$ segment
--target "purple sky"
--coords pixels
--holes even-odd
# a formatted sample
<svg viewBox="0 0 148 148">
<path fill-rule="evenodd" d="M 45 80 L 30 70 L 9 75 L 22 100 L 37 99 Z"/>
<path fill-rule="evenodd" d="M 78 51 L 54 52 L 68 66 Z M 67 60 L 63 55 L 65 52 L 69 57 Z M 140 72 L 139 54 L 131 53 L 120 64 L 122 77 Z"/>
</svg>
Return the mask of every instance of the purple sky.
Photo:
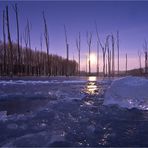
<svg viewBox="0 0 148 148">
<path fill-rule="evenodd" d="M 138 67 L 138 58 L 137 51 L 140 50 L 143 52 L 142 46 L 145 39 L 148 39 L 148 1 L 138 2 L 139 1 L 129 2 L 128 1 L 122 2 L 115 2 L 83 1 L 79 2 L 77 1 L 73 2 L 63 1 L 58 2 L 44 1 L 45 2 L 37 1 L 16 2 L 11 1 L 11 2 L 0 1 L 0 20 L 2 20 L 2 11 L 8 3 L 10 9 L 9 10 L 10 14 L 11 32 L 13 41 L 16 41 L 16 27 L 15 16 L 14 12 L 12 8 L 12 4 L 17 3 L 19 8 L 19 14 L 20 32 L 23 34 L 26 23 L 26 19 L 28 18 L 32 25 L 31 34 L 32 47 L 35 48 L 35 47 L 40 48 L 40 35 L 44 32 L 43 26 L 42 11 L 44 10 L 47 20 L 48 28 L 50 39 L 50 53 L 55 53 L 64 57 L 66 56 L 65 43 L 64 32 L 63 25 L 65 24 L 67 29 L 68 39 L 70 46 L 70 58 L 74 56 L 77 60 L 77 53 L 75 41 L 79 31 L 81 32 L 82 44 L 82 55 L 81 66 L 83 70 L 85 67 L 85 57 L 88 52 L 88 49 L 86 41 L 86 32 L 90 30 L 93 34 L 92 45 L 92 52 L 96 54 L 96 35 L 94 25 L 94 21 L 96 21 L 98 25 L 98 28 L 101 40 L 104 41 L 106 35 L 111 33 L 115 34 L 118 29 L 120 33 L 121 64 L 121 69 L 125 69 L 125 53 L 127 52 L 129 57 L 128 64 L 128 69 Z M 0 39 L 2 39 L 2 23 L 0 23 Z M 95 64 L 92 63 L 93 71 L 95 71 Z"/>
</svg>

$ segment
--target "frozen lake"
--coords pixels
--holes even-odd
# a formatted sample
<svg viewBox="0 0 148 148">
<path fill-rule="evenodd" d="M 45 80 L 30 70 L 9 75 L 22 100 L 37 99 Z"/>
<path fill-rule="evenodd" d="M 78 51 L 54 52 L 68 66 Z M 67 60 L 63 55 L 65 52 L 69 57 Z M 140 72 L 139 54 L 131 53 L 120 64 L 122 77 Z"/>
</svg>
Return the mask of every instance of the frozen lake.
<svg viewBox="0 0 148 148">
<path fill-rule="evenodd" d="M 1 79 L 0 82 L 0 146 L 19 146 L 17 147 L 26 146 L 70 146 L 76 147 L 109 146 L 148 146 L 148 111 L 135 108 L 127 109 L 129 108 L 120 107 L 116 105 L 104 105 L 104 98 L 106 90 L 109 88 L 114 80 L 108 78 L 104 79 L 93 77 L 71 77 L 67 78 L 63 77 L 52 77 L 48 78 L 44 77 L 31 78 L 27 77 L 28 78 L 15 78 L 12 80 L 6 79 L 8 80 Z"/>
</svg>

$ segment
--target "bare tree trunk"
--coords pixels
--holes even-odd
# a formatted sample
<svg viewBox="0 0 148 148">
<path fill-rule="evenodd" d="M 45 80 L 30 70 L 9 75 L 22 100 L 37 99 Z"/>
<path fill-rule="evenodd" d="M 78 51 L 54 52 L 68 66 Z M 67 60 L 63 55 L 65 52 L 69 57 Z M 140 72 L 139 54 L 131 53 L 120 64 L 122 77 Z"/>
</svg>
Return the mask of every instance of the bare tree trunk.
<svg viewBox="0 0 148 148">
<path fill-rule="evenodd" d="M 107 60 L 106 58 L 106 62 L 105 66 L 106 64 L 105 69 L 105 76 L 107 76 L 107 69 L 108 71 L 107 66 Z"/>
<path fill-rule="evenodd" d="M 16 17 L 17 31 L 17 41 L 18 55 L 18 62 L 17 60 L 18 64 L 18 73 L 20 73 L 21 57 L 20 49 L 19 40 L 19 24 L 18 15 L 18 11 L 17 4 L 15 4 L 13 8 L 14 8 L 15 13 Z"/>
<path fill-rule="evenodd" d="M 41 75 L 44 74 L 44 64 L 43 59 L 42 46 L 42 35 L 41 33 L 40 40 L 40 45 L 41 51 L 40 58 L 41 68 L 40 66 L 41 74 Z"/>
<path fill-rule="evenodd" d="M 3 40 L 4 54 L 4 71 L 3 69 L 4 72 L 4 76 L 6 73 L 6 40 L 5 27 L 5 11 L 3 9 Z"/>
<path fill-rule="evenodd" d="M 27 31 L 28 39 L 29 51 L 28 49 L 29 53 L 28 51 L 29 61 L 28 69 L 29 71 L 29 75 L 32 75 L 32 59 L 31 55 L 32 57 L 31 52 L 31 44 L 30 31 L 30 23 L 28 19 L 27 20 Z"/>
<path fill-rule="evenodd" d="M 111 51 L 109 50 L 108 63 L 108 75 L 110 78 L 111 74 Z"/>
<path fill-rule="evenodd" d="M 100 68 L 99 61 L 99 43 L 97 41 L 97 76 L 99 76 L 99 66 Z"/>
<path fill-rule="evenodd" d="M 28 25 L 26 25 L 24 33 L 24 37 L 23 35 L 24 39 L 25 47 L 25 59 L 24 63 L 25 73 L 27 75 L 29 75 L 29 60 L 30 60 L 29 56 L 28 52 L 29 54 L 28 49 Z"/>
<path fill-rule="evenodd" d="M 40 61 L 39 54 L 39 53 L 35 47 L 35 52 L 34 57 L 35 55 L 35 61 L 34 59 L 35 63 L 34 64 L 35 68 L 35 72 L 38 77 L 40 73 L 39 66 Z"/>
<path fill-rule="evenodd" d="M 50 67 L 49 54 L 49 35 L 47 27 L 46 19 L 44 13 L 43 11 L 43 13 L 44 27 L 44 36 L 46 45 L 47 53 L 47 71 L 49 77 L 50 75 Z"/>
<path fill-rule="evenodd" d="M 105 65 L 106 51 L 106 47 L 103 47 L 103 46 L 100 40 L 98 31 L 96 22 L 95 24 L 96 31 L 97 37 L 98 43 L 99 43 L 102 50 L 103 62 L 103 76 L 105 76 L 105 66 L 107 65 Z M 105 44 L 105 46 L 106 46 L 106 45 Z"/>
<path fill-rule="evenodd" d="M 42 44 L 43 40 L 42 35 L 42 33 L 40 37 L 40 41 L 41 53 L 41 68 L 42 72 L 40 72 L 44 75 L 46 75 L 46 68 L 44 56 L 42 49 L 43 51 L 42 47 L 43 49 Z"/>
<path fill-rule="evenodd" d="M 145 74 L 147 74 L 148 66 L 148 53 L 147 49 L 148 51 L 147 42 L 145 39 L 144 45 L 143 49 L 144 47 L 145 60 Z"/>
<path fill-rule="evenodd" d="M 140 75 L 141 73 L 142 75 L 142 70 L 141 57 L 141 53 L 142 52 L 138 51 L 139 64 Z"/>
<path fill-rule="evenodd" d="M 106 62 L 106 64 L 104 63 L 103 65 L 104 67 L 104 71 L 105 69 L 109 69 L 108 70 L 108 74 L 107 72 L 107 70 L 106 71 L 106 75 L 109 74 L 107 75 L 110 76 L 110 70 L 111 66 L 110 63 L 111 65 L 110 58 L 110 54 L 109 45 L 109 41 L 110 35 L 107 35 L 105 45 L 105 50 L 103 50 L 104 55 L 103 59 L 104 57 L 104 61 L 105 62 L 105 58 L 107 58 Z M 106 56 L 106 50 L 108 54 Z M 105 68 L 105 64 L 106 66 L 106 68 Z M 107 57 L 107 56 L 108 56 L 109 57 Z M 107 66 L 108 66 L 108 67 L 107 68 Z"/>
<path fill-rule="evenodd" d="M 115 55 L 114 50 L 114 36 L 112 34 L 112 76 L 114 76 L 115 69 L 114 58 L 114 53 Z"/>
<path fill-rule="evenodd" d="M 79 31 L 79 37 L 80 38 L 76 39 L 76 44 L 78 52 L 78 61 L 79 65 L 78 66 L 78 71 L 80 77 L 80 50 L 81 46 L 80 48 L 81 44 L 81 40 L 80 33 Z"/>
<path fill-rule="evenodd" d="M 117 65 L 118 69 L 118 76 L 119 74 L 119 32 L 117 30 L 117 52 L 118 56 L 117 54 L 118 65 L 117 63 L 118 67 Z"/>
<path fill-rule="evenodd" d="M 7 28 L 8 38 L 8 45 L 9 43 L 8 47 L 9 45 L 10 55 L 10 64 L 9 62 L 10 66 L 10 73 L 9 74 L 12 78 L 13 74 L 13 51 L 11 50 L 13 50 L 11 38 L 9 24 L 9 19 L 8 6 L 6 6 L 6 18 L 7 22 L 6 20 L 7 24 Z"/>
<path fill-rule="evenodd" d="M 107 36 L 106 42 L 106 46 L 108 54 L 108 76 L 110 76 L 111 67 L 110 56 L 109 41 L 109 37 L 111 36 Z"/>
<path fill-rule="evenodd" d="M 102 54 L 103 58 L 102 57 L 103 61 L 103 75 L 105 78 L 105 73 L 106 61 L 106 47 L 104 48 L 103 46 L 102 50 Z"/>
<path fill-rule="evenodd" d="M 69 46 L 67 38 L 67 33 L 65 25 L 64 26 L 65 37 L 66 49 L 66 76 L 69 76 L 69 63 L 68 65 L 69 59 Z"/>
<path fill-rule="evenodd" d="M 91 74 L 91 59 L 90 61 L 91 49 L 92 37 L 92 33 L 90 31 L 89 35 L 87 31 L 87 42 L 89 50 L 89 64 L 88 62 L 89 66 L 89 77 Z"/>
<path fill-rule="evenodd" d="M 128 63 L 127 58 L 127 52 L 126 55 L 126 69 L 125 70 L 127 75 L 127 61 Z"/>
<path fill-rule="evenodd" d="M 22 45 L 23 47 L 22 42 L 22 36 L 21 34 L 20 41 L 20 56 L 21 54 L 20 63 L 20 72 L 22 76 L 23 72 L 23 55 L 24 57 L 23 53 L 23 49 Z"/>
<path fill-rule="evenodd" d="M 147 60 L 148 62 L 148 56 L 146 51 L 145 54 L 145 73 L 147 74 L 148 69 L 148 65 Z"/>
<path fill-rule="evenodd" d="M 86 77 L 87 75 L 87 54 L 86 56 Z"/>
</svg>

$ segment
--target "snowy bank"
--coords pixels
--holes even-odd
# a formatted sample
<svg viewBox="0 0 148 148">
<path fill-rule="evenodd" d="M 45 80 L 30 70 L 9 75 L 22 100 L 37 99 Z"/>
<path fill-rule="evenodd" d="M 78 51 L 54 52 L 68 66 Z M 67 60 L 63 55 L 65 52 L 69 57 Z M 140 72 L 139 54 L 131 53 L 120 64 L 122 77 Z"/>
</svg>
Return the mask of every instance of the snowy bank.
<svg viewBox="0 0 148 148">
<path fill-rule="evenodd" d="M 119 105 L 119 106 L 131 109 L 132 108 L 136 108 L 144 110 L 148 110 L 148 80 L 144 78 L 128 76 L 128 77 L 121 78 L 117 80 L 113 81 L 113 82 L 106 92 L 104 101 L 104 105 L 108 105 L 113 104 Z"/>
</svg>

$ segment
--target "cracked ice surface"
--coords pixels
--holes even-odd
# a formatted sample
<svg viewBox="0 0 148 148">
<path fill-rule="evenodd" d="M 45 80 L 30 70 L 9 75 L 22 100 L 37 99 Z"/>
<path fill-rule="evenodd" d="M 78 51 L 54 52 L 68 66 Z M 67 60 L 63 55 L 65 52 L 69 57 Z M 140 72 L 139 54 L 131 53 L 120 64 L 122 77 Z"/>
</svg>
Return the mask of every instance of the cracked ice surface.
<svg viewBox="0 0 148 148">
<path fill-rule="evenodd" d="M 98 79 L 94 80 L 89 80 L 86 78 L 67 78 L 69 79 L 62 78 L 51 80 L 44 79 L 45 82 L 42 83 L 43 80 L 14 80 L 10 83 L 5 83 L 5 80 L 1 81 L 0 86 L 0 146 L 9 147 L 18 147 L 51 146 L 49 147 L 59 146 L 84 147 L 88 146 L 92 147 L 105 146 L 148 146 L 147 138 L 148 126 L 148 112 L 144 110 L 122 108 L 115 105 L 103 105 L 104 99 L 104 95 L 113 80 L 109 79 L 102 80 Z M 17 83 L 15 81 L 19 81 L 19 84 Z M 38 82 L 32 82 L 33 81 L 40 81 Z M 28 81 L 30 82 L 23 82 Z"/>
</svg>

